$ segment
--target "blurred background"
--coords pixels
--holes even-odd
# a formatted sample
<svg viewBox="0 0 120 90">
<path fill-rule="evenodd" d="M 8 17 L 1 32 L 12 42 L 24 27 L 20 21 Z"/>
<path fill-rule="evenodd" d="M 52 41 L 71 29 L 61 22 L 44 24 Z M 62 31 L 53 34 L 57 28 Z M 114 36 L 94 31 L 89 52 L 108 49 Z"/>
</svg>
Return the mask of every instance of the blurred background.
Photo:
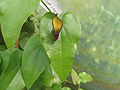
<svg viewBox="0 0 120 90">
<path fill-rule="evenodd" d="M 81 23 L 82 31 L 82 32 L 77 53 L 76 54 L 74 67 L 78 72 L 85 71 L 89 73 L 94 77 L 94 81 L 90 83 L 86 84 L 82 84 L 82 88 L 83 88 L 86 90 L 120 90 L 120 0 L 58 0 L 58 1 L 66 11 L 71 11 L 75 13 L 75 14 L 79 19 Z"/>
</svg>

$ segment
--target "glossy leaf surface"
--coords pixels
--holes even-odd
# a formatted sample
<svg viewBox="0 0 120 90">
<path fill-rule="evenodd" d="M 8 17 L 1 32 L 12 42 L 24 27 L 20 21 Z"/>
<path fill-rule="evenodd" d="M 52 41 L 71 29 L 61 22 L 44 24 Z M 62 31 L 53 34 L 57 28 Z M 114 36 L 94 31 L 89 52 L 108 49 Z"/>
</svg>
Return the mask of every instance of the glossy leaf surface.
<svg viewBox="0 0 120 90">
<path fill-rule="evenodd" d="M 69 13 L 65 13 L 62 17 L 61 15 L 62 18 L 63 26 L 61 30 L 60 34 L 57 41 L 54 41 L 53 38 L 54 37 L 52 31 L 53 33 L 52 20 L 55 15 L 53 13 L 49 13 L 45 14 L 46 15 L 42 18 L 41 22 L 41 26 L 39 27 L 41 27 L 40 34 L 41 38 L 46 49 L 46 51 L 51 61 L 51 63 L 54 69 L 58 76 L 61 80 L 62 81 L 64 81 L 66 79 L 68 75 L 71 70 L 74 56 L 76 51 L 78 42 L 80 38 L 80 33 L 81 31 L 80 24 L 77 18 L 72 14 L 68 12 Z"/>
</svg>

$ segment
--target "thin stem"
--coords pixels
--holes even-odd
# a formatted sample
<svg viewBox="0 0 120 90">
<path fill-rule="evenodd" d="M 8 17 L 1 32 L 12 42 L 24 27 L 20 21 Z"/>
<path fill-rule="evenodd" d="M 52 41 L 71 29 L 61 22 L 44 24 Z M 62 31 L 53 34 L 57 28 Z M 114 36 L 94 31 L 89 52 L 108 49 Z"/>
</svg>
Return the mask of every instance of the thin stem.
<svg viewBox="0 0 120 90">
<path fill-rule="evenodd" d="M 19 48 L 19 39 L 17 39 L 16 42 L 16 48 Z"/>
<path fill-rule="evenodd" d="M 49 11 L 50 13 L 51 11 L 44 2 L 43 0 L 41 1 Z"/>
</svg>

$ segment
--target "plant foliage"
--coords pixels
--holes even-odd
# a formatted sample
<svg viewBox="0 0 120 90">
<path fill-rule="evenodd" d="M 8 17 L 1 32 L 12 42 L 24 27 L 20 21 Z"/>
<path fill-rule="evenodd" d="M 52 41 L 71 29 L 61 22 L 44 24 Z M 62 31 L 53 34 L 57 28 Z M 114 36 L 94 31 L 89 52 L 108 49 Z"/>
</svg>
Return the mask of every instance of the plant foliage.
<svg viewBox="0 0 120 90">
<path fill-rule="evenodd" d="M 40 90 L 42 89 L 47 90 L 71 90 L 70 88 L 66 87 L 62 88 L 61 84 L 66 80 L 72 69 L 73 60 L 77 49 L 77 45 L 79 41 L 81 32 L 81 29 L 79 21 L 76 16 L 69 12 L 67 12 L 63 14 L 59 17 L 57 17 L 63 24 L 59 33 L 58 37 L 55 41 L 54 38 L 54 30 L 52 22 L 53 18 L 57 15 L 51 12 L 45 13 L 45 15 L 41 17 L 38 18 L 39 14 L 35 12 L 38 6 L 39 2 L 39 0 L 1 0 L 0 3 L 0 22 L 1 26 L 0 33 L 0 83 L 0 90 L 23 90 L 21 89 Z M 76 76 L 78 74 L 74 75 L 72 76 Z M 57 23 L 54 24 L 57 25 Z M 37 26 L 37 31 L 36 29 Z"/>
</svg>

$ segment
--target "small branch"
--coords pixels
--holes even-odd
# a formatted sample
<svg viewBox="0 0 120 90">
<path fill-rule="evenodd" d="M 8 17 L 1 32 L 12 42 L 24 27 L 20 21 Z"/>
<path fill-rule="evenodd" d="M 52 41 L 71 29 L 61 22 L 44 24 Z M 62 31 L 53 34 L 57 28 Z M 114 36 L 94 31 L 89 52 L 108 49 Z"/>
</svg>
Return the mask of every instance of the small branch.
<svg viewBox="0 0 120 90">
<path fill-rule="evenodd" d="M 17 39 L 16 42 L 16 46 L 14 47 L 19 48 L 19 39 Z"/>
</svg>

